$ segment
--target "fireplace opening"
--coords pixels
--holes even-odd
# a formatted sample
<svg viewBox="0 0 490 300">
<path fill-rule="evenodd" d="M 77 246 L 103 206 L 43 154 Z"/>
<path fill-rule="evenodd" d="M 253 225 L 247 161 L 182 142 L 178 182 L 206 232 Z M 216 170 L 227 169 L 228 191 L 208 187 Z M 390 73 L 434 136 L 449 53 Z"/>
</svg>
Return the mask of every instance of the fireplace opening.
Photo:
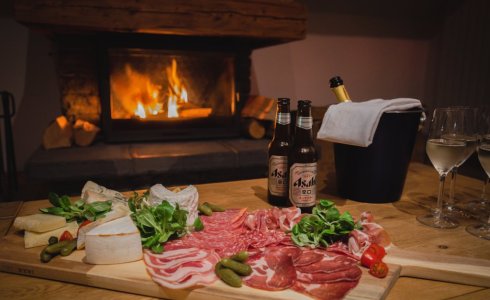
<svg viewBox="0 0 490 300">
<path fill-rule="evenodd" d="M 243 105 L 239 98 L 247 99 L 250 85 L 250 50 L 246 51 L 235 48 L 237 44 L 225 39 L 174 37 L 148 37 L 144 39 L 138 34 L 137 39 L 133 38 L 126 42 L 101 43 L 100 71 L 99 75 L 103 133 L 107 142 L 148 141 L 215 138 L 220 137 L 235 137 L 240 135 L 240 110 Z"/>
</svg>

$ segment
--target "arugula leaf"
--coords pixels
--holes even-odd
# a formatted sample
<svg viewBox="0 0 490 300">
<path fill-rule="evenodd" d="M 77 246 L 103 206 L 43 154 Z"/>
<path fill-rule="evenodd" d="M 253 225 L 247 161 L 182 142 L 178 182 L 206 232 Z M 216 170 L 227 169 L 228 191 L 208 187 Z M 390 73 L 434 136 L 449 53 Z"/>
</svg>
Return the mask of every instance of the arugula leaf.
<svg viewBox="0 0 490 300">
<path fill-rule="evenodd" d="M 68 222 L 75 220 L 79 223 L 83 222 L 84 220 L 88 220 L 93 221 L 97 219 L 102 218 L 105 214 L 111 210 L 112 205 L 111 201 L 96 202 L 88 204 L 81 200 L 76 201 L 72 204 L 70 199 L 68 195 L 59 196 L 55 193 L 50 192 L 48 196 L 49 201 L 54 207 L 43 208 L 39 210 L 44 213 L 56 215 L 64 217 Z"/>
<path fill-rule="evenodd" d="M 322 199 L 313 209 L 311 215 L 304 216 L 292 229 L 292 239 L 295 244 L 299 246 L 319 247 L 320 246 L 326 247 L 335 242 L 342 239 L 353 230 L 358 228 L 349 212 L 344 212 L 342 215 L 335 206 L 335 203 L 329 200 Z"/>
<path fill-rule="evenodd" d="M 130 198 L 129 206 L 132 212 L 131 217 L 140 231 L 143 248 L 147 248 L 156 253 L 160 253 L 163 252 L 163 243 L 164 243 L 173 238 L 181 237 L 187 233 L 186 225 L 188 212 L 179 208 L 179 206 L 174 207 L 167 201 L 162 201 L 162 203 L 156 206 L 152 206 L 146 205 L 144 199 L 136 193 L 133 197 Z"/>
</svg>

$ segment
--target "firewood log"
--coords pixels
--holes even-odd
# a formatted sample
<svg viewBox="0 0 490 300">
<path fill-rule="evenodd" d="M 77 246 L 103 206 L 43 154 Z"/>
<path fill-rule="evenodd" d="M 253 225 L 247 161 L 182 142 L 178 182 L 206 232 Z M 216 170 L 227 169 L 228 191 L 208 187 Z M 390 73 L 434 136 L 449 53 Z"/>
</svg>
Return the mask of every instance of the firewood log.
<svg viewBox="0 0 490 300">
<path fill-rule="evenodd" d="M 266 129 L 264 125 L 262 123 L 257 120 L 253 118 L 243 118 L 242 121 L 242 133 L 246 136 L 253 139 L 263 139 L 266 133 Z"/>
<path fill-rule="evenodd" d="M 74 136 L 75 144 L 79 146 L 88 146 L 92 144 L 97 134 L 100 130 L 97 126 L 89 122 L 78 119 L 77 119 L 73 127 L 74 129 Z"/>
<path fill-rule="evenodd" d="M 43 136 L 43 145 L 46 150 L 51 149 L 67 147 L 71 147 L 73 134 L 72 126 L 65 116 L 58 116 L 45 130 Z"/>
</svg>

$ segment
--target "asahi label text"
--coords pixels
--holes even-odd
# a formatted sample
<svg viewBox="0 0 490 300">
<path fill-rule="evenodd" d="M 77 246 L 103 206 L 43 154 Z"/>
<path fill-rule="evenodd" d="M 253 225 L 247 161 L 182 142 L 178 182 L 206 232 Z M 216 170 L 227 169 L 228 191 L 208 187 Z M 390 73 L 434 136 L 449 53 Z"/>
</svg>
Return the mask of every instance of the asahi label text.
<svg viewBox="0 0 490 300">
<path fill-rule="evenodd" d="M 275 196 L 287 196 L 288 178 L 288 164 L 287 157 L 283 156 L 271 155 L 269 162 L 269 169 L 268 184 L 270 193 Z"/>
<path fill-rule="evenodd" d="M 316 186 L 317 164 L 316 162 L 312 163 L 296 163 L 291 166 L 289 178 L 290 182 L 289 191 L 289 197 L 296 207 L 301 207 L 315 206 L 316 196 Z"/>
</svg>

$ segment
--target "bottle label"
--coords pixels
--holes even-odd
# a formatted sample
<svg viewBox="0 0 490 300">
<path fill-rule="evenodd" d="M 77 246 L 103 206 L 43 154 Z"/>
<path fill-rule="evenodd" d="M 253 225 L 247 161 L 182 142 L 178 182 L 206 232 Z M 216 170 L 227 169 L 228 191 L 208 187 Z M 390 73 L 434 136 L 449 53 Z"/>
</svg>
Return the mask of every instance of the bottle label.
<svg viewBox="0 0 490 300">
<path fill-rule="evenodd" d="M 288 180 L 288 173 L 287 175 L 288 165 L 287 156 L 282 156 L 272 155 L 269 159 L 269 166 L 268 187 L 271 194 L 275 196 L 287 196 Z"/>
<path fill-rule="evenodd" d="M 277 124 L 283 125 L 287 125 L 291 123 L 291 120 L 290 113 L 278 113 L 277 118 Z"/>
<path fill-rule="evenodd" d="M 289 189 L 289 198 L 294 205 L 298 207 L 305 207 L 314 206 L 316 201 L 316 186 L 317 164 L 316 162 L 312 163 L 296 163 L 291 166 L 289 176 L 289 180 L 290 184 Z"/>
<path fill-rule="evenodd" d="M 300 128 L 305 129 L 307 130 L 312 129 L 313 122 L 313 118 L 311 117 L 305 117 L 299 116 L 301 117 L 298 117 L 296 126 Z"/>
</svg>

